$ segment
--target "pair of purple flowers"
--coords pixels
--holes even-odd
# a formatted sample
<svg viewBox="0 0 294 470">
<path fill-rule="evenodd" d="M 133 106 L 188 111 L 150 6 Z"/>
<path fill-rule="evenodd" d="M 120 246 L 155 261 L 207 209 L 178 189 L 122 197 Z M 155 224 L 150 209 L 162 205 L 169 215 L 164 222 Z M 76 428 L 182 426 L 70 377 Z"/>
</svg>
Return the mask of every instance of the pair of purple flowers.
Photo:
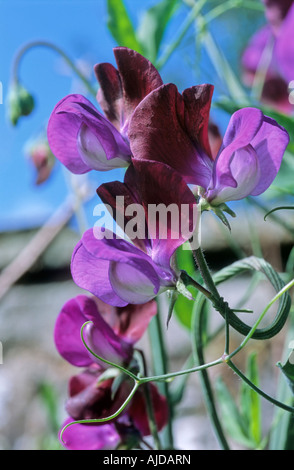
<svg viewBox="0 0 294 470">
<path fill-rule="evenodd" d="M 287 132 L 272 119 L 263 115 L 259 109 L 243 108 L 232 115 L 218 153 L 212 153 L 209 136 L 209 118 L 213 87 L 208 84 L 191 87 L 180 93 L 174 84 L 164 84 L 158 72 L 150 62 L 135 51 L 120 47 L 114 49 L 117 68 L 108 63 L 99 64 L 94 68 L 100 85 L 97 98 L 104 114 L 100 112 L 82 95 L 69 95 L 56 105 L 48 124 L 48 139 L 53 154 L 73 173 L 82 174 L 92 170 L 105 171 L 120 167 L 126 167 L 124 180 L 103 184 L 96 190 L 102 201 L 110 206 L 117 221 L 121 212 L 128 221 L 127 208 L 133 204 L 140 204 L 144 211 L 144 219 L 139 228 L 144 235 L 130 240 L 120 238 L 102 229 L 88 230 L 74 249 L 71 266 L 72 276 L 77 285 L 93 294 L 92 298 L 81 296 L 68 302 L 64 307 L 57 321 L 55 335 L 57 349 L 68 362 L 87 369 L 71 380 L 67 407 L 69 421 L 109 416 L 119 408 L 131 391 L 131 384 L 125 379 L 113 394 L 115 379 L 103 375 L 105 366 L 85 348 L 80 339 L 80 329 L 85 321 L 92 320 L 84 329 L 86 342 L 94 354 L 130 368 L 135 343 L 144 332 L 151 318 L 156 312 L 153 299 L 160 293 L 177 287 L 181 274 L 175 262 L 176 249 L 190 239 L 198 223 L 198 208 L 199 199 L 212 208 L 222 207 L 225 202 L 263 193 L 270 185 L 276 176 L 289 140 Z M 95 448 L 115 447 L 129 436 L 148 434 L 142 394 L 139 389 L 123 415 L 107 424 L 78 424 L 66 428 L 64 438 L 67 448 Z M 169 218 L 165 220 L 166 238 L 158 237 L 158 223 L 150 220 L 148 209 L 151 205 L 176 206 L 180 221 L 188 228 L 175 237 L 174 228 Z M 162 429 L 167 419 L 166 402 L 152 385 L 152 396 L 158 429 Z M 116 319 L 120 312 L 124 312 L 124 321 L 134 329 L 132 338 L 123 334 Z M 123 206 L 117 204 L 117 196 L 123 196 Z M 105 321 L 101 309 L 106 312 Z"/>
</svg>

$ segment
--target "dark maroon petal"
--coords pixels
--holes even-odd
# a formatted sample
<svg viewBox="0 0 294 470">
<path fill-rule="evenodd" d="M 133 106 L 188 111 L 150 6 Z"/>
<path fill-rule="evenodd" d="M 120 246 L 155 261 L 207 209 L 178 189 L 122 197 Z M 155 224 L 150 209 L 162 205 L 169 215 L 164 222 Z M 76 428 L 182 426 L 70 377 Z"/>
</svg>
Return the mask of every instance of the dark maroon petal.
<svg viewBox="0 0 294 470">
<path fill-rule="evenodd" d="M 69 450 L 114 450 L 120 442 L 120 437 L 116 429 L 114 424 L 107 424 L 109 423 L 98 425 L 74 423 L 66 428 L 63 434 L 61 443 Z M 74 421 L 72 418 L 68 418 L 63 424 L 63 427 Z"/>
<path fill-rule="evenodd" d="M 197 221 L 198 213 L 195 197 L 180 174 L 167 165 L 159 162 L 148 161 L 133 159 L 133 165 L 136 171 L 136 177 L 141 196 L 142 203 L 145 210 L 149 233 L 152 240 L 152 250 L 151 255 L 154 262 L 167 269 L 170 268 L 171 258 L 176 249 L 186 241 L 192 237 Z"/>
<path fill-rule="evenodd" d="M 71 377 L 69 384 L 69 397 L 66 403 L 66 410 L 71 417 L 75 419 L 98 419 L 112 416 L 121 406 L 127 398 L 131 391 L 133 384 L 129 378 L 125 379 L 114 393 L 113 386 L 113 379 L 106 379 L 99 373 L 94 374 L 96 370 L 88 369 L 80 374 Z"/>
<path fill-rule="evenodd" d="M 132 241 L 137 247 L 144 251 L 149 245 L 147 224 L 145 218 L 144 211 L 142 208 L 142 217 L 138 213 L 141 208 L 139 207 L 140 201 L 138 197 L 135 198 L 134 191 L 132 191 L 130 186 L 119 181 L 114 181 L 109 183 L 105 183 L 99 186 L 97 193 L 107 208 L 111 208 L 111 214 L 118 225 Z M 130 222 L 136 217 L 136 225 Z M 130 172 L 128 168 L 127 173 Z M 138 236 L 134 236 L 135 233 Z"/>
<path fill-rule="evenodd" d="M 86 370 L 80 374 L 72 377 L 69 382 L 69 397 L 67 400 L 65 408 L 68 414 L 75 420 L 84 419 L 102 418 L 106 416 L 111 405 L 111 387 L 112 381 L 110 380 L 102 381 L 101 384 L 97 384 L 100 375 L 92 374 L 90 370 Z M 85 380 L 87 374 L 90 376 Z"/>
<path fill-rule="evenodd" d="M 183 91 L 182 95 L 185 103 L 185 126 L 189 135 L 196 146 L 200 146 L 208 156 L 212 157 L 208 134 L 210 109 L 211 107 L 211 103 L 214 87 L 209 84 L 203 84 L 205 85 L 194 86 Z"/>
<path fill-rule="evenodd" d="M 150 61 L 135 51 L 124 47 L 114 48 L 114 54 L 121 80 L 123 93 L 125 119 L 128 119 L 131 114 L 142 99 L 150 93 L 150 92 L 163 84 L 160 74 Z"/>
<path fill-rule="evenodd" d="M 122 122 L 121 123 L 122 111 L 122 87 L 119 73 L 113 65 L 108 63 L 100 63 L 94 66 L 94 70 L 98 81 L 100 85 L 97 95 L 97 100 L 106 116 L 118 130 L 120 130 Z"/>
<path fill-rule="evenodd" d="M 182 96 L 178 91 L 176 86 L 172 84 L 168 84 L 160 87 L 148 95 L 137 107 L 130 121 L 129 130 L 129 134 L 130 144 L 133 155 L 136 159 L 158 161 L 166 164 L 179 172 L 185 179 L 189 183 L 197 184 L 201 186 L 206 187 L 210 179 L 211 173 L 210 163 L 213 161 L 205 154 L 203 149 L 195 147 L 195 132 L 197 132 L 197 128 L 193 135 L 189 134 L 191 126 L 191 120 L 187 112 L 192 109 L 195 109 L 194 105 L 190 105 L 187 111 L 185 102 Z M 188 130 L 186 127 L 186 122 L 188 125 Z M 186 100 L 188 95 L 187 91 Z"/>
<path fill-rule="evenodd" d="M 150 430 L 148 417 L 146 409 L 146 405 L 144 393 L 140 388 L 135 395 L 131 403 L 128 413 L 133 420 L 135 426 L 139 429 L 143 436 L 150 435 L 151 431 Z M 157 388 L 152 384 L 147 384 L 150 388 L 151 398 L 153 406 L 154 413 L 158 431 L 162 430 L 168 421 L 168 415 L 169 415 L 167 402 L 164 396 L 159 393 Z"/>
</svg>

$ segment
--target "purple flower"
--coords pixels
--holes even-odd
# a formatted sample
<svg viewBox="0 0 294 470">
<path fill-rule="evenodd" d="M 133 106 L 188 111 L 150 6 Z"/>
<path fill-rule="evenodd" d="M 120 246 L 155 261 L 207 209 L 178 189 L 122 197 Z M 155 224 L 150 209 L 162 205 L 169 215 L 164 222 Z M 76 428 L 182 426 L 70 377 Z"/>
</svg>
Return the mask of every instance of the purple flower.
<svg viewBox="0 0 294 470">
<path fill-rule="evenodd" d="M 289 141 L 288 133 L 272 119 L 264 115 L 259 109 L 251 108 L 244 108 L 233 114 L 228 125 L 222 144 L 216 156 L 211 153 L 208 142 L 208 119 L 211 91 L 209 84 L 202 88 L 201 98 L 207 98 L 199 101 L 199 88 L 192 88 L 185 90 L 181 96 L 174 84 L 164 85 L 148 95 L 136 109 L 130 122 L 129 131 L 131 147 L 134 158 L 147 162 L 151 157 L 155 160 L 163 162 L 180 172 L 187 183 L 191 183 L 201 187 L 201 194 L 211 205 L 218 205 L 226 201 L 242 199 L 250 195 L 256 196 L 265 191 L 273 181 L 276 176 L 281 164 L 282 158 Z M 198 121 L 193 120 L 193 112 L 197 113 Z M 202 110 L 201 101 L 205 102 Z M 202 121 L 202 127 L 198 125 Z"/>
<path fill-rule="evenodd" d="M 127 305 L 122 308 L 117 308 L 109 305 L 94 297 L 91 298 L 85 295 L 80 295 L 68 301 L 63 307 L 56 321 L 54 335 L 56 347 L 61 356 L 70 363 L 78 367 L 88 367 L 95 361 L 104 369 L 106 364 L 98 360 L 92 355 L 88 351 L 82 343 L 80 334 L 83 324 L 87 322 L 92 322 L 85 326 L 84 333 L 85 339 L 91 350 L 96 354 L 112 362 L 123 365 L 128 364 L 133 356 L 133 344 L 140 339 L 147 327 L 151 318 L 156 314 L 156 303 L 152 301 L 142 305 Z"/>
<path fill-rule="evenodd" d="M 71 377 L 69 381 L 69 395 L 65 407 L 69 417 L 63 422 L 63 427 L 77 420 L 89 420 L 107 418 L 115 413 L 123 404 L 129 395 L 133 386 L 132 381 L 127 377 L 114 387 L 114 380 L 119 373 L 118 369 L 112 369 L 113 374 L 103 375 L 108 365 L 90 353 L 81 340 L 81 326 L 88 321 L 92 323 L 85 326 L 84 335 L 86 343 L 93 352 L 112 362 L 129 367 L 133 357 L 133 344 L 139 340 L 145 331 L 151 319 L 156 313 L 156 302 L 152 301 L 142 306 L 127 306 L 122 309 L 114 308 L 96 299 L 81 295 L 65 303 L 57 319 L 54 333 L 57 350 L 69 363 L 78 367 L 86 367 L 80 373 Z M 104 423 L 92 424 L 75 423 L 65 428 L 62 438 L 63 444 L 69 449 L 112 449 L 131 438 L 138 441 L 141 435 L 149 435 L 150 431 L 141 390 L 137 390 L 127 408 L 116 418 Z M 167 405 L 165 399 L 158 392 L 155 386 L 151 385 L 151 392 L 153 400 L 156 420 L 159 430 L 167 423 Z"/>
<path fill-rule="evenodd" d="M 118 182 L 108 183 L 100 186 L 97 191 L 103 202 L 114 208 L 116 220 L 120 211 L 125 212 L 125 207 L 116 207 L 116 196 L 122 196 L 127 207 L 134 203 L 135 210 L 142 209 L 141 218 L 137 223 L 139 230 L 143 235 L 130 241 L 120 238 L 111 232 L 98 228 L 88 230 L 76 246 L 72 257 L 71 270 L 74 281 L 78 286 L 87 290 L 105 302 L 115 306 L 123 306 L 129 303 L 134 304 L 142 304 L 152 299 L 157 295 L 166 290 L 175 287 L 179 274 L 174 263 L 174 255 L 177 248 L 192 236 L 197 220 L 197 209 L 195 197 L 179 173 L 162 163 L 147 161 L 134 161 L 127 171 L 124 183 Z M 159 206 L 164 209 L 163 217 L 156 218 L 156 210 Z M 166 210 L 171 207 L 171 220 Z M 124 227 L 125 232 L 130 235 L 129 229 Z M 173 213 L 176 217 L 173 224 Z"/>
<path fill-rule="evenodd" d="M 288 133 L 272 119 L 264 115 L 258 108 L 244 108 L 234 113 L 231 118 L 219 152 L 213 164 L 211 179 L 202 196 L 209 202 L 214 205 L 233 200 L 239 200 L 248 196 L 257 196 L 263 193 L 271 184 L 278 173 L 285 150 L 289 142 Z"/>
<path fill-rule="evenodd" d="M 265 6 L 265 14 L 268 24 L 255 33 L 251 39 L 242 57 L 242 63 L 244 71 L 244 81 L 246 85 L 252 86 L 255 77 L 259 69 L 266 74 L 261 97 L 263 102 L 272 106 L 285 113 L 292 113 L 293 107 L 289 101 L 289 93 L 288 86 L 290 81 L 294 79 L 294 51 L 292 45 L 292 38 L 294 23 L 294 4 L 293 0 L 264 0 Z"/>
<path fill-rule="evenodd" d="M 131 156 L 127 133 L 129 119 L 137 104 L 152 90 L 162 84 L 161 76 L 148 60 L 136 52 L 126 48 L 119 47 L 114 49 L 114 53 L 118 69 L 108 63 L 103 63 L 95 65 L 95 72 L 100 85 L 97 95 L 97 99 L 105 115 L 101 114 L 90 101 L 81 95 L 74 94 L 66 96 L 55 107 L 49 119 L 47 134 L 50 147 L 54 155 L 72 172 L 78 174 L 86 173 L 91 170 L 104 171 L 120 167 L 125 167 L 129 165 Z"/>
</svg>

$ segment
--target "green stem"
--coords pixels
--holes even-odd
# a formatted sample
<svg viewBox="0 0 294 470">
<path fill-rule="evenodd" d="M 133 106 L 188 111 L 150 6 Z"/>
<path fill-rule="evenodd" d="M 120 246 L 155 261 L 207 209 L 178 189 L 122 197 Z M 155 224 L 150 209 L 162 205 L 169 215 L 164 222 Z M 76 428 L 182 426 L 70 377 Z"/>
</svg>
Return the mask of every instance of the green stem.
<svg viewBox="0 0 294 470">
<path fill-rule="evenodd" d="M 154 441 L 155 447 L 157 450 L 161 450 L 162 448 L 157 428 L 156 420 L 155 418 L 152 400 L 152 397 L 150 389 L 150 384 L 146 383 L 143 387 L 147 408 L 147 414 L 149 419 L 149 423 L 150 431 Z"/>
<path fill-rule="evenodd" d="M 167 48 L 163 56 L 159 59 L 155 65 L 158 70 L 159 70 L 163 67 L 177 47 L 178 47 L 181 42 L 189 29 L 194 22 L 207 0 L 199 0 L 193 7 L 191 11 L 187 16 L 178 33 L 176 38 Z"/>
<path fill-rule="evenodd" d="M 227 13 L 228 10 L 238 8 L 243 8 L 256 10 L 262 12 L 264 11 L 264 8 L 262 4 L 258 2 L 254 1 L 232 0 L 228 0 L 227 2 L 223 2 L 223 3 L 210 10 L 207 14 L 204 15 L 204 19 L 207 24 L 212 21 L 216 19 L 220 16 L 225 13 Z"/>
<path fill-rule="evenodd" d="M 139 386 L 139 382 L 135 382 L 134 386 L 129 395 L 125 401 L 119 408 L 116 412 L 109 416 L 105 418 L 87 419 L 78 420 L 71 422 L 64 426 L 62 430 L 60 435 L 60 439 L 64 442 L 63 439 L 63 435 L 65 430 L 70 426 L 74 424 L 85 424 L 104 423 L 116 418 L 126 407 L 136 392 Z"/>
<path fill-rule="evenodd" d="M 171 373 L 164 374 L 155 376 L 144 377 L 139 379 L 139 383 L 142 384 L 147 382 L 162 381 L 169 381 L 179 376 L 189 374 L 196 372 L 200 372 L 204 370 L 205 369 L 219 365 L 223 363 L 223 358 L 219 358 L 219 359 L 200 365 L 187 369 Z"/>
<path fill-rule="evenodd" d="M 260 389 L 252 382 L 234 365 L 231 360 L 228 360 L 227 363 L 230 368 L 246 383 L 256 392 L 264 398 L 273 404 L 289 412 L 294 413 L 294 407 L 289 406 L 281 402 L 270 396 Z"/>
<path fill-rule="evenodd" d="M 219 442 L 223 450 L 229 450 L 229 446 L 224 433 L 217 411 L 208 373 L 205 367 L 200 373 L 201 383 L 206 407 Z M 203 332 L 204 312 L 204 308 L 197 308 L 197 304 L 196 302 L 192 321 L 193 341 L 193 348 L 194 359 L 198 362 L 200 366 L 205 363 L 204 356 Z"/>
<path fill-rule="evenodd" d="M 165 344 L 163 335 L 161 319 L 159 306 L 159 302 L 157 302 L 158 306 L 158 310 L 157 314 L 150 323 L 148 330 L 150 341 L 151 347 L 152 347 L 153 365 L 155 373 L 159 376 L 166 375 L 168 370 L 168 358 Z M 166 429 L 164 433 L 165 443 L 165 447 L 172 449 L 174 446 L 173 431 L 172 421 L 173 423 L 173 413 L 174 415 L 172 404 L 170 399 L 169 386 L 168 382 L 164 382 L 161 386 L 162 391 L 166 398 L 169 408 L 169 418 L 168 423 Z"/>
<path fill-rule="evenodd" d="M 224 317 L 235 330 L 245 336 L 249 335 L 254 339 L 264 340 L 269 339 L 276 335 L 284 325 L 288 316 L 291 302 L 289 296 L 286 295 L 281 298 L 281 302 L 279 310 L 274 320 L 269 326 L 262 329 L 253 328 L 255 329 L 252 333 L 252 327 L 243 322 L 234 312 L 219 294 L 214 281 L 211 275 L 203 254 L 201 248 L 193 250 L 194 259 L 199 269 L 205 283 L 213 297 L 210 299 L 214 308 Z M 279 291 L 285 294 L 284 285 L 278 275 L 271 270 L 269 273 L 269 267 L 265 261 L 256 258 L 256 269 L 264 273 L 268 278 L 278 293 L 280 298 Z M 245 269 L 247 264 L 244 259 L 243 263 Z"/>
<path fill-rule="evenodd" d="M 91 350 L 87 344 L 85 340 L 83 335 L 83 331 L 86 325 L 92 323 L 92 321 L 87 321 L 82 325 L 81 332 L 81 338 L 83 343 L 86 348 L 90 353 L 91 354 L 99 360 L 113 367 L 118 369 L 122 372 L 127 375 L 131 378 L 136 382 L 138 382 L 138 377 L 130 371 L 122 366 L 106 359 L 98 355 Z"/>
<path fill-rule="evenodd" d="M 261 322 L 265 315 L 273 304 L 278 300 L 279 300 L 281 296 L 294 286 L 294 279 L 293 279 L 278 292 L 272 299 L 268 304 L 259 317 L 253 326 L 248 334 L 243 340 L 237 349 L 231 353 L 228 358 L 230 359 L 231 358 L 235 355 L 242 349 L 243 349 L 250 339 L 253 337 L 254 333 Z"/>
<path fill-rule="evenodd" d="M 268 216 L 269 216 L 269 212 L 271 217 L 271 218 L 282 227 L 294 238 L 294 228 L 288 224 L 285 220 L 282 219 L 274 213 L 258 198 L 249 196 L 249 197 L 245 198 L 248 203 L 257 207 L 261 210 Z"/>
<path fill-rule="evenodd" d="M 20 62 L 24 55 L 31 49 L 35 47 L 45 47 L 53 50 L 59 54 L 72 69 L 74 72 L 80 79 L 86 87 L 91 94 L 96 98 L 97 89 L 93 88 L 87 79 L 80 71 L 66 53 L 60 48 L 54 44 L 47 41 L 34 41 L 30 42 L 20 49 L 15 59 L 13 67 L 13 78 L 17 83 L 19 80 L 18 76 L 19 72 Z"/>
</svg>

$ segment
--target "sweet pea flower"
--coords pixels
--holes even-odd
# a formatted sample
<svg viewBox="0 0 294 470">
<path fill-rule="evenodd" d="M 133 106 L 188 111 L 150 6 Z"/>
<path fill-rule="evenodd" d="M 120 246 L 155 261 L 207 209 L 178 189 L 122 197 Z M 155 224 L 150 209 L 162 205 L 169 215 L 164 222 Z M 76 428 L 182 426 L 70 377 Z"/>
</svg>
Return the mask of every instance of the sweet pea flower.
<svg viewBox="0 0 294 470">
<path fill-rule="evenodd" d="M 123 196 L 125 204 L 129 208 L 134 204 L 135 210 L 141 209 L 140 220 L 136 219 L 141 234 L 130 240 L 121 238 L 108 230 L 96 227 L 85 232 L 82 238 L 75 248 L 72 256 L 71 269 L 73 279 L 78 286 L 88 291 L 105 302 L 115 306 L 123 306 L 129 303 L 134 304 L 143 304 L 166 290 L 175 288 L 180 275 L 174 262 L 176 248 L 192 237 L 194 229 L 197 223 L 197 207 L 194 195 L 179 173 L 163 163 L 133 160 L 132 164 L 126 172 L 124 183 L 118 181 L 101 185 L 97 191 L 103 202 L 114 208 L 117 217 L 120 210 L 125 214 L 126 207 L 116 207 L 116 196 Z M 164 211 L 170 207 L 175 215 L 175 225 L 165 212 L 166 218 L 153 218 L 157 207 L 163 207 Z M 125 233 L 129 234 L 128 228 Z"/>
<path fill-rule="evenodd" d="M 292 39 L 294 23 L 294 4 L 293 0 L 263 0 L 265 7 L 265 15 L 268 23 L 254 34 L 244 52 L 242 59 L 242 64 L 244 72 L 243 78 L 246 85 L 251 86 L 253 84 L 256 74 L 260 72 L 265 75 L 261 98 L 264 103 L 272 106 L 280 111 L 288 114 L 293 112 L 293 107 L 289 100 L 289 84 L 294 78 L 294 52 Z"/>
<path fill-rule="evenodd" d="M 131 439 L 139 443 L 140 437 L 150 434 L 148 421 L 141 389 L 137 390 L 127 408 L 115 419 L 102 423 L 80 424 L 73 421 L 106 418 L 114 414 L 123 404 L 130 394 L 133 385 L 131 380 L 127 378 L 119 383 L 119 387 L 113 388 L 118 369 L 110 369 L 113 374 L 104 375 L 109 366 L 103 361 L 97 360 L 95 353 L 107 360 L 129 367 L 133 357 L 133 346 L 141 337 L 145 331 L 151 318 L 156 314 L 156 302 L 152 301 L 144 305 L 137 306 L 131 305 L 122 309 L 114 308 L 93 297 L 81 295 L 65 303 L 56 321 L 54 333 L 56 347 L 61 356 L 74 366 L 86 368 L 80 373 L 71 377 L 69 381 L 69 396 L 66 403 L 66 410 L 69 416 L 63 424 L 64 432 L 62 436 L 62 442 L 66 448 L 83 450 L 114 449 L 120 444 L 126 443 Z M 153 401 L 156 421 L 160 430 L 167 422 L 167 405 L 165 399 L 158 392 L 155 386 L 151 384 L 151 396 Z M 81 339 L 81 326 L 88 321 L 92 322 L 86 325 L 84 335 L 86 343 L 93 353 L 86 348 Z"/>
<path fill-rule="evenodd" d="M 91 298 L 85 295 L 79 295 L 66 303 L 63 307 L 56 321 L 54 335 L 56 347 L 60 355 L 70 363 L 78 367 L 89 367 L 94 361 L 104 369 L 106 364 L 98 360 L 92 355 L 88 351 L 82 343 L 80 334 L 83 324 L 87 322 L 92 322 L 85 326 L 84 333 L 87 344 L 95 354 L 117 364 L 125 365 L 129 363 L 133 355 L 133 344 L 140 339 L 147 327 L 151 319 L 156 313 L 157 309 L 154 301 L 141 305 L 127 305 L 122 308 L 117 308 L 103 302 L 95 297 Z"/>
<path fill-rule="evenodd" d="M 154 160 L 163 162 L 181 173 L 186 182 L 199 186 L 201 195 L 209 204 L 217 206 L 228 201 L 241 199 L 250 195 L 256 196 L 264 192 L 274 180 L 280 167 L 284 152 L 289 142 L 289 136 L 285 129 L 278 125 L 276 121 L 266 116 L 258 109 L 250 107 L 238 110 L 231 117 L 220 148 L 217 154 L 213 155 L 210 149 L 208 135 L 208 124 L 209 110 L 212 87 L 208 85 L 189 88 L 180 94 L 174 84 L 167 84 L 150 93 L 136 108 L 129 125 L 129 134 L 133 156 L 138 160 L 147 161 L 151 155 Z"/>
<path fill-rule="evenodd" d="M 97 93 L 97 99 L 105 115 L 98 111 L 94 105 L 84 96 L 77 94 L 71 94 L 62 99 L 55 107 L 49 119 L 47 132 L 50 148 L 57 159 L 73 173 L 82 174 L 92 170 L 103 171 L 129 166 L 131 155 L 127 134 L 129 119 L 138 103 L 152 90 L 163 83 L 160 75 L 150 62 L 141 55 L 136 52 L 124 47 L 118 47 L 113 50 L 118 69 L 108 62 L 95 65 L 95 74 L 100 84 L 100 88 Z"/>
</svg>

